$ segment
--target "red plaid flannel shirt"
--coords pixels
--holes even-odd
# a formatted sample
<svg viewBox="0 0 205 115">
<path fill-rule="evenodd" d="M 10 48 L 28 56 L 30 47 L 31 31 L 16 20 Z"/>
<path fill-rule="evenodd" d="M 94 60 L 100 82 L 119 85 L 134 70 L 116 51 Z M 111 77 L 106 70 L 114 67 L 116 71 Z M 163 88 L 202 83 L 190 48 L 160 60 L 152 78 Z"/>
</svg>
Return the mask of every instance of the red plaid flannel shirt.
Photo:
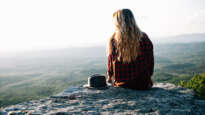
<svg viewBox="0 0 205 115">
<path fill-rule="evenodd" d="M 130 63 L 124 63 L 117 61 L 117 57 L 116 42 L 113 37 L 111 40 L 112 48 L 112 52 L 108 57 L 108 75 L 114 79 L 114 86 L 118 87 L 119 86 L 125 86 L 130 87 L 136 89 L 146 89 L 151 86 L 153 85 L 151 78 L 152 74 L 153 74 L 154 64 L 153 48 L 153 44 L 145 33 L 143 33 L 143 37 L 140 40 L 140 51 L 135 61 L 134 61 Z"/>
</svg>

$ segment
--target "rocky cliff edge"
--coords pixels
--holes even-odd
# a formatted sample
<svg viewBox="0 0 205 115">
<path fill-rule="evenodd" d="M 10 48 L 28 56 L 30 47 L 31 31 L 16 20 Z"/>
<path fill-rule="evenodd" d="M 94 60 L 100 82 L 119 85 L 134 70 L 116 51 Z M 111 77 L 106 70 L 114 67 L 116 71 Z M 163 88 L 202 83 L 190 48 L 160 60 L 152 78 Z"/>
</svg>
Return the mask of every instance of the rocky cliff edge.
<svg viewBox="0 0 205 115">
<path fill-rule="evenodd" d="M 6 115 L 10 114 L 15 115 L 39 115 L 43 114 L 64 115 L 74 114 L 81 115 L 98 115 L 100 114 L 104 115 L 123 114 L 121 115 L 129 114 L 133 114 L 166 115 L 164 114 L 173 115 L 205 115 L 205 100 L 200 100 L 195 98 L 193 91 L 188 89 L 182 88 L 169 83 L 156 83 L 151 90 L 143 91 L 139 91 L 121 88 L 117 88 L 111 87 L 105 90 L 88 89 L 81 87 L 77 87 L 69 88 L 65 90 L 59 94 L 45 99 L 35 100 L 14 105 L 4 108 L 0 109 L 0 115 Z"/>
</svg>

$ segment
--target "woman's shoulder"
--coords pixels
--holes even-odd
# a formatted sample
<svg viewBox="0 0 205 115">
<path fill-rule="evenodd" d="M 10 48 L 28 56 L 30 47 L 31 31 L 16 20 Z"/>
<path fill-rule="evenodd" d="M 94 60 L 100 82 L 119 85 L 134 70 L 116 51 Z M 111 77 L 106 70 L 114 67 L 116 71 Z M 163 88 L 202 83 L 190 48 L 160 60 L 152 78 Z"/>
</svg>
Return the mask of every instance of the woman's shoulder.
<svg viewBox="0 0 205 115">
<path fill-rule="evenodd" d="M 142 33 L 142 38 L 147 39 L 149 39 L 148 35 L 146 35 L 148 34 L 144 32 L 140 32 Z"/>
<path fill-rule="evenodd" d="M 150 41 L 151 43 L 151 41 L 148 35 L 146 34 L 148 33 L 142 32 L 142 39 L 146 41 Z"/>
<path fill-rule="evenodd" d="M 115 33 L 113 33 L 109 40 L 109 42 L 114 41 Z"/>
<path fill-rule="evenodd" d="M 150 39 L 148 35 L 144 32 L 142 32 L 142 36 L 141 40 L 142 44 L 151 46 L 152 48 L 153 46 L 152 41 Z"/>
<path fill-rule="evenodd" d="M 113 50 L 113 49 L 115 46 L 114 47 L 115 38 L 114 40 L 115 34 L 114 32 L 113 34 L 110 38 L 108 44 L 108 50 L 109 54 L 112 54 Z"/>
<path fill-rule="evenodd" d="M 109 44 L 112 48 L 113 47 L 115 40 L 115 33 L 113 33 L 109 40 Z"/>
</svg>

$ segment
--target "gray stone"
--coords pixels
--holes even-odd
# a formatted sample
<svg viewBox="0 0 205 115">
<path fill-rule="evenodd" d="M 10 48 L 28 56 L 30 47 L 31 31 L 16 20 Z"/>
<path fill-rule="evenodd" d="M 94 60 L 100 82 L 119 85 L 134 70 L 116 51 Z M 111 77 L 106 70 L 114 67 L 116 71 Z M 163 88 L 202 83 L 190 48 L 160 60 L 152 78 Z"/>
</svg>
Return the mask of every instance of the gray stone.
<svg viewBox="0 0 205 115">
<path fill-rule="evenodd" d="M 33 112 L 35 113 L 30 113 L 30 115 L 42 115 L 44 113 L 37 113 Z"/>
<path fill-rule="evenodd" d="M 13 114 L 26 114 L 35 115 L 48 114 L 59 115 L 70 115 L 74 114 L 78 115 L 85 114 L 96 115 L 100 114 L 104 115 L 123 114 L 121 115 L 128 114 L 134 114 L 139 115 L 143 114 L 152 115 L 162 115 L 166 114 L 171 115 L 176 115 L 193 114 L 200 115 L 205 113 L 204 106 L 205 108 L 205 100 L 199 100 L 195 99 L 193 91 L 188 89 L 183 88 L 167 83 L 159 83 L 154 85 L 152 89 L 144 91 L 138 91 L 129 89 L 119 88 L 110 87 L 109 89 L 105 90 L 98 90 L 79 88 L 75 88 L 75 90 L 71 90 L 67 89 L 55 96 L 52 96 L 49 98 L 27 102 L 15 105 L 8 107 L 2 109 L 1 113 L 4 114 L 3 112 L 13 112 Z"/>
<path fill-rule="evenodd" d="M 9 112 L 1 111 L 0 110 L 0 115 L 7 115 L 8 113 Z"/>
<path fill-rule="evenodd" d="M 53 115 L 68 115 L 68 113 L 66 112 L 58 112 Z"/>
<path fill-rule="evenodd" d="M 7 114 L 9 115 L 25 115 L 26 113 L 25 112 L 17 111 L 12 111 Z"/>
<path fill-rule="evenodd" d="M 9 111 L 17 111 L 21 109 L 17 107 L 11 107 L 4 110 L 8 112 Z"/>
<path fill-rule="evenodd" d="M 196 105 L 198 105 L 202 107 L 205 107 L 205 100 L 197 100 L 197 99 L 194 101 Z"/>
</svg>

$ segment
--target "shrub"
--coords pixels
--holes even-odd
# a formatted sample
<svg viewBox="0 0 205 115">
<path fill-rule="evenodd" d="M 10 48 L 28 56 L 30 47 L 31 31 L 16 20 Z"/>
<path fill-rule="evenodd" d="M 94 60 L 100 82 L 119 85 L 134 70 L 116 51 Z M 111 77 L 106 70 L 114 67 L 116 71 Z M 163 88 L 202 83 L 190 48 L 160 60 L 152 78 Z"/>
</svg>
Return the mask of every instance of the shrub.
<svg viewBox="0 0 205 115">
<path fill-rule="evenodd" d="M 201 75 L 197 75 L 193 76 L 190 80 L 186 81 L 182 81 L 178 84 L 181 85 L 183 87 L 193 89 L 200 98 L 205 99 L 205 77 L 203 76 L 202 75 L 205 75 L 205 74 L 203 74 Z"/>
</svg>

